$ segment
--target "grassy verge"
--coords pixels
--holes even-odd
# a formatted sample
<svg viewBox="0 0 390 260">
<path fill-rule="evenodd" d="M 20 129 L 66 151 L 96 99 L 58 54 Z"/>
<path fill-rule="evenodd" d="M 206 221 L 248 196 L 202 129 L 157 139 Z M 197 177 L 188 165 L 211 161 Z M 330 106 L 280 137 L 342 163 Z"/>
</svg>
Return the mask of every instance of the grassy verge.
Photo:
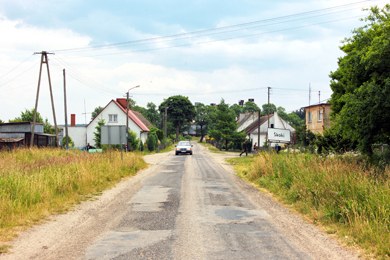
<svg viewBox="0 0 390 260">
<path fill-rule="evenodd" d="M 124 153 L 122 161 L 120 152 L 114 152 L 90 154 L 85 152 L 50 149 L 25 149 L 8 152 L 0 152 L 0 253 L 8 249 L 4 243 L 11 239 L 21 230 L 37 222 L 51 214 L 63 212 L 79 202 L 99 193 L 112 186 L 124 177 L 133 175 L 139 170 L 147 166 L 141 156 L 133 153 Z"/>
<path fill-rule="evenodd" d="M 205 147 L 210 151 L 214 153 L 222 153 L 224 152 L 220 150 L 214 146 L 208 143 L 202 142 L 201 144 L 200 142 L 198 143 Z"/>
<path fill-rule="evenodd" d="M 356 244 L 365 249 L 368 253 L 380 258 L 390 258 L 390 189 L 389 181 L 390 171 L 388 167 L 379 178 L 375 170 L 357 163 L 355 159 L 347 158 L 324 158 L 313 155 L 303 154 L 285 154 L 263 153 L 251 158 L 235 158 L 228 161 L 234 165 L 238 175 L 260 187 L 267 189 L 286 203 L 293 205 L 293 207 L 313 220 L 314 223 L 321 223 L 329 233 L 336 233 L 348 242 Z"/>
</svg>

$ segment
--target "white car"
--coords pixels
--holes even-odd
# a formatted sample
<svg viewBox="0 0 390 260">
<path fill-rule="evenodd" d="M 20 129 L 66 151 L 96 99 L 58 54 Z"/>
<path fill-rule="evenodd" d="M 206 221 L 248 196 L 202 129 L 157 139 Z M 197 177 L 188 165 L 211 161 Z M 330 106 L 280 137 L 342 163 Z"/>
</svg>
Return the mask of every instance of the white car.
<svg viewBox="0 0 390 260">
<path fill-rule="evenodd" d="M 192 155 L 193 153 L 192 149 L 193 145 L 189 142 L 191 141 L 180 141 L 176 146 L 175 150 L 175 154 L 177 155 L 182 154 L 188 154 Z"/>
</svg>

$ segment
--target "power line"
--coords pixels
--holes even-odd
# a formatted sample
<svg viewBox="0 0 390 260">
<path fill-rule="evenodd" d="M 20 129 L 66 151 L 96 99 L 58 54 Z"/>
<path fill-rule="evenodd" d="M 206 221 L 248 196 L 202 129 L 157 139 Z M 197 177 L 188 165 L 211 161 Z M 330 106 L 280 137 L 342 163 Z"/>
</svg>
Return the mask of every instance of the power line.
<svg viewBox="0 0 390 260">
<path fill-rule="evenodd" d="M 353 9 L 348 9 L 335 12 L 329 12 L 335 10 L 362 4 L 366 2 L 372 2 L 372 0 L 361 1 L 337 6 L 304 12 L 272 18 L 259 20 L 256 21 L 221 27 L 201 30 L 185 33 L 176 34 L 165 36 L 154 37 L 143 39 L 109 44 L 67 49 L 55 50 L 57 52 L 77 52 L 94 51 L 132 45 L 143 45 L 155 43 L 160 43 L 165 41 L 186 40 L 196 37 L 212 36 L 218 34 L 224 34 L 257 28 L 261 26 L 268 26 L 272 24 L 265 24 L 271 22 L 277 22 L 273 24 L 289 23 L 292 21 L 302 19 L 314 18 L 341 12 L 349 11 Z M 327 12 L 329 13 L 321 13 L 323 12 Z M 312 16 L 306 17 L 308 15 Z"/>
</svg>

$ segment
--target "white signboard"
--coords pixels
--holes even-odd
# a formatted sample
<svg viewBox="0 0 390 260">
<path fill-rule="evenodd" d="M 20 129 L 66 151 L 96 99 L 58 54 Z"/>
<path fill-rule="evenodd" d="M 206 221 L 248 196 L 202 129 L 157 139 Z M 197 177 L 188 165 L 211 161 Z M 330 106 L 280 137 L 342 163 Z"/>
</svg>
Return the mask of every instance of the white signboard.
<svg viewBox="0 0 390 260">
<path fill-rule="evenodd" d="M 112 126 L 108 126 L 106 125 L 101 127 L 101 144 L 117 145 L 120 144 L 126 144 L 126 126 L 118 125 Z"/>
<path fill-rule="evenodd" d="M 291 137 L 290 130 L 286 129 L 268 128 L 268 140 L 272 142 L 275 142 L 288 143 L 291 141 Z"/>
</svg>

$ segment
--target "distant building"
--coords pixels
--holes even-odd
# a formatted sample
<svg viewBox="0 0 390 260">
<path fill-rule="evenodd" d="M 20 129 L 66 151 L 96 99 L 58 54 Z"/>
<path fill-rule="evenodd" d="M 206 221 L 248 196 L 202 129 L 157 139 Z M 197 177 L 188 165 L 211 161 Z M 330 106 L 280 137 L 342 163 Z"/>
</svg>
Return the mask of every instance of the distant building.
<svg viewBox="0 0 390 260">
<path fill-rule="evenodd" d="M 238 131 L 244 131 L 249 137 L 252 141 L 253 144 L 258 142 L 260 136 L 260 142 L 257 146 L 264 146 L 266 142 L 267 138 L 268 126 L 269 128 L 284 129 L 289 130 L 292 137 L 295 133 L 295 130 L 289 123 L 284 120 L 275 112 L 274 114 L 262 116 L 259 119 L 258 113 L 241 113 L 237 121 L 238 125 Z M 259 125 L 260 127 L 260 134 L 259 131 Z"/>
<path fill-rule="evenodd" d="M 15 122 L 11 123 L 6 123 L 0 124 L 0 149 L 12 149 L 20 147 L 29 147 L 31 142 L 32 128 L 32 122 Z M 56 136 L 54 135 L 44 133 L 44 127 L 42 123 L 36 123 L 34 129 L 34 146 L 41 147 L 56 147 Z"/>
<path fill-rule="evenodd" d="M 323 134 L 324 130 L 330 127 L 330 121 L 331 105 L 327 103 L 321 103 L 319 104 L 313 105 L 305 107 L 303 108 L 305 109 L 306 129 L 309 130 L 314 133 L 319 134 Z"/>
<path fill-rule="evenodd" d="M 111 100 L 95 118 L 88 124 L 76 124 L 76 118 L 74 114 L 71 115 L 71 123 L 68 129 L 68 135 L 73 140 L 75 147 L 79 148 L 84 147 L 89 143 L 90 145 L 95 146 L 94 135 L 99 121 L 103 119 L 105 121 L 105 125 L 125 125 L 128 117 L 129 129 L 137 134 L 137 137 L 145 144 L 149 131 L 149 129 L 152 125 L 142 114 L 136 111 L 129 109 L 127 117 L 126 114 L 126 109 L 127 103 L 126 98 L 118 98 L 115 100 Z M 59 126 L 62 130 L 59 137 L 64 137 L 64 125 Z"/>
</svg>

